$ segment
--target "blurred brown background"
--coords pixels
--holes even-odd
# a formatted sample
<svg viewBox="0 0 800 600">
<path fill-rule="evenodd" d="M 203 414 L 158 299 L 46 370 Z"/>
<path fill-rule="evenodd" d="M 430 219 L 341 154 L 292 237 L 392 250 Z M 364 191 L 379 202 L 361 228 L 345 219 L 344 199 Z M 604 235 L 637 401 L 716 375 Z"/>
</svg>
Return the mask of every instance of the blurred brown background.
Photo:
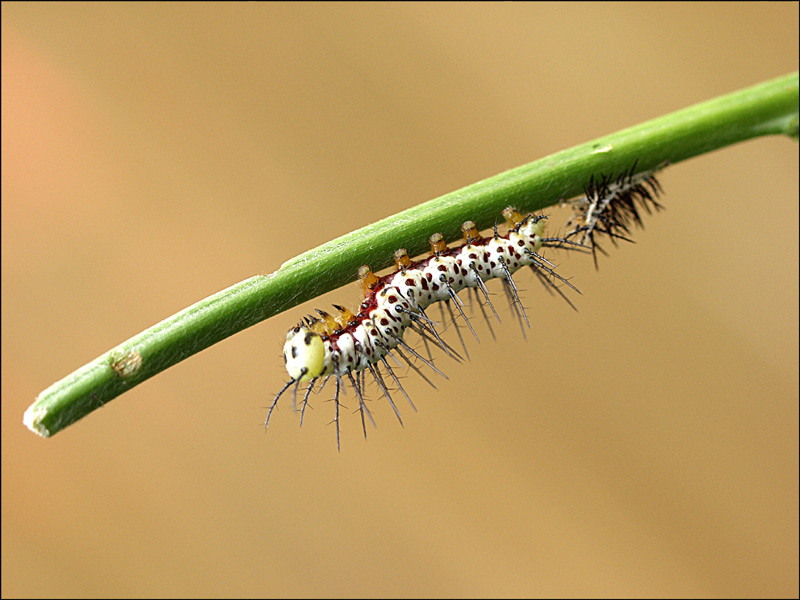
<svg viewBox="0 0 800 600">
<path fill-rule="evenodd" d="M 343 418 L 343 450 L 336 453 L 332 404 L 317 398 L 302 430 L 285 400 L 265 436 L 262 425 L 271 396 L 286 380 L 280 353 L 286 329 L 313 306 L 356 305 L 358 292 L 350 286 L 249 329 L 148 381 L 50 440 L 39 439 L 21 425 L 23 412 L 41 390 L 128 337 L 212 293 L 256 273 L 268 273 L 299 252 L 402 209 L 561 149 L 798 68 L 798 4 L 491 4 L 376 5 L 230 4 L 2 4 L 2 596 L 668 596 L 798 596 L 798 145 L 787 139 L 759 139 L 676 165 L 662 174 L 666 209 L 594 270 L 590 258 L 557 256 L 560 267 L 582 289 L 577 315 L 526 276 L 520 283 L 535 328 L 526 343 L 503 302 L 496 344 L 480 322 L 481 345 L 468 341 L 473 360 L 463 366 L 440 359 L 450 377 L 435 392 L 411 372 L 404 381 L 420 412 L 401 405 L 407 426 L 402 430 L 384 401 L 372 402 L 379 426 L 364 443 L 356 414 Z"/>
</svg>

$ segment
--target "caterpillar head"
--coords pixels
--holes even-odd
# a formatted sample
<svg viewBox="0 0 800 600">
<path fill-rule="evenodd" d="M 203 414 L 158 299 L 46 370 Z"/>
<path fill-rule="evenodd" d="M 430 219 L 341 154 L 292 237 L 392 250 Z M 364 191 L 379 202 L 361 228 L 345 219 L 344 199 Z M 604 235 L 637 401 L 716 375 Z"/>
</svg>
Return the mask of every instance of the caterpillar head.
<svg viewBox="0 0 800 600">
<path fill-rule="evenodd" d="M 323 373 L 325 352 L 324 344 L 320 335 L 303 326 L 298 326 L 288 331 L 283 353 L 288 374 L 296 381 L 306 381 L 318 377 Z"/>
</svg>

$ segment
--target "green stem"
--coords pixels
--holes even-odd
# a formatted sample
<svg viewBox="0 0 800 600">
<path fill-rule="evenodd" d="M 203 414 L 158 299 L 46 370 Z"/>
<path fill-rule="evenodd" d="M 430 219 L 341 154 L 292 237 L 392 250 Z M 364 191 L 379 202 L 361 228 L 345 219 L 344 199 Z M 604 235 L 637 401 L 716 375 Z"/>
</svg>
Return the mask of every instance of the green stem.
<svg viewBox="0 0 800 600">
<path fill-rule="evenodd" d="M 25 413 L 24 424 L 45 438 L 68 426 L 125 391 L 182 360 L 258 322 L 351 281 L 361 264 L 369 264 L 376 270 L 390 266 L 393 251 L 403 245 L 412 256 L 425 251 L 429 234 L 439 231 L 450 241 L 458 236 L 460 223 L 471 218 L 482 230 L 491 226 L 502 209 L 511 204 L 524 211 L 538 210 L 580 194 L 592 175 L 622 173 L 636 162 L 638 171 L 649 171 L 666 162 L 674 163 L 754 137 L 777 134 L 798 137 L 798 72 L 708 101 L 575 147 L 497 175 L 425 203 L 341 237 L 286 262 L 272 275 L 252 277 L 201 301 L 133 337 L 43 391 Z"/>
</svg>

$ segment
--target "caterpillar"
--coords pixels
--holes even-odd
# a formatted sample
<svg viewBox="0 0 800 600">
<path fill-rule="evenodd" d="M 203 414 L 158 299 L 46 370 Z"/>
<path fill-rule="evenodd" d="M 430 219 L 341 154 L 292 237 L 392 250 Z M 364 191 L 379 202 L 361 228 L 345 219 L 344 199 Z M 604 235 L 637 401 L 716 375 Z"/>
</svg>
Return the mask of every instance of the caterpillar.
<svg viewBox="0 0 800 600">
<path fill-rule="evenodd" d="M 596 261 L 597 239 L 603 236 L 630 241 L 627 235 L 631 223 L 642 224 L 638 206 L 649 212 L 662 208 L 655 199 L 662 191 L 652 172 L 635 175 L 635 165 L 620 176 L 592 178 L 585 189 L 585 195 L 572 202 L 576 214 L 565 237 L 543 237 L 547 217 L 532 213 L 524 215 L 511 206 L 502 211 L 509 230 L 501 236 L 496 225 L 491 237 L 482 237 L 473 221 L 462 224 L 463 240 L 449 248 L 441 233 L 430 236 L 430 255 L 413 261 L 403 248 L 394 253 L 395 269 L 380 278 L 366 265 L 359 269 L 358 276 L 364 298 L 356 313 L 336 304 L 337 317 L 317 309 L 318 316 L 307 316 L 287 333 L 282 355 L 290 378 L 272 400 L 265 422 L 265 429 L 280 398 L 289 388 L 293 388 L 293 406 L 297 411 L 297 393 L 301 383 L 307 383 L 300 410 L 301 427 L 310 395 L 315 388 L 318 394 L 331 379 L 334 383 L 334 418 L 337 446 L 340 450 L 340 397 L 349 382 L 357 398 L 363 433 L 366 439 L 366 420 L 376 425 L 363 397 L 368 373 L 390 405 L 402 427 L 403 421 L 386 380 L 391 381 L 416 412 L 416 408 L 386 358 L 391 358 L 399 366 L 407 365 L 435 388 L 414 359 L 440 376 L 447 377 L 434 364 L 429 350 L 427 359 L 404 340 L 405 330 L 416 331 L 427 348 L 429 343 L 439 347 L 446 355 L 461 361 L 461 355 L 442 339 L 433 320 L 424 312 L 431 304 L 443 302 L 455 324 L 454 306 L 476 340 L 477 335 L 462 309 L 461 290 L 473 290 L 481 310 L 486 317 L 481 297 L 499 322 L 499 316 L 491 302 L 486 281 L 500 279 L 519 322 L 531 326 L 512 275 L 527 266 L 550 292 L 558 294 L 574 308 L 557 281 L 580 293 L 571 282 L 556 272 L 555 265 L 542 255 L 542 248 L 555 248 L 593 253 Z M 466 344 L 460 339 L 466 355 Z"/>
<path fill-rule="evenodd" d="M 565 239 L 576 238 L 577 243 L 591 248 L 595 264 L 597 268 L 597 252 L 608 255 L 598 243 L 598 238 L 607 237 L 615 246 L 618 240 L 633 242 L 630 238 L 630 225 L 644 227 L 639 208 L 650 214 L 664 209 L 657 199 L 664 191 L 655 176 L 655 172 L 666 166 L 666 162 L 652 171 L 636 174 L 636 161 L 631 168 L 616 177 L 608 176 L 592 177 L 584 190 L 584 195 L 570 202 L 575 212 L 574 218 L 568 221 Z"/>
<path fill-rule="evenodd" d="M 460 359 L 460 355 L 441 338 L 432 319 L 426 315 L 425 308 L 436 302 L 452 303 L 476 339 L 476 334 L 463 312 L 458 292 L 466 288 L 478 289 L 498 320 L 497 312 L 491 302 L 485 281 L 500 277 L 513 300 L 513 307 L 529 326 L 512 274 L 528 265 L 547 286 L 555 287 L 551 278 L 557 279 L 576 291 L 575 286 L 555 272 L 555 266 L 540 254 L 541 248 L 556 245 L 580 246 L 562 238 L 544 238 L 543 234 L 546 216 L 530 214 L 524 216 L 511 206 L 502 213 L 509 225 L 507 233 L 501 236 L 495 228 L 493 237 L 483 238 L 474 223 L 469 220 L 462 225 L 463 243 L 449 248 L 441 234 L 432 234 L 430 256 L 413 262 L 403 248 L 394 253 L 395 269 L 389 274 L 378 278 L 367 265 L 358 271 L 365 297 L 356 314 L 337 304 L 338 318 L 319 310 L 319 317 L 307 317 L 287 333 L 283 354 L 290 379 L 276 396 L 267 414 L 266 427 L 280 396 L 294 384 L 295 407 L 297 390 L 301 382 L 309 382 L 301 409 L 301 423 L 310 393 L 321 378 L 324 384 L 332 377 L 335 382 L 334 405 L 338 448 L 340 444 L 339 415 L 340 393 L 344 384 L 349 382 L 358 399 L 363 431 L 366 437 L 366 418 L 374 422 L 364 401 L 363 391 L 367 372 L 371 374 L 402 426 L 402 418 L 383 376 L 389 377 L 414 409 L 414 405 L 386 359 L 396 355 L 430 383 L 428 379 L 411 359 L 415 358 L 440 375 L 444 374 L 402 339 L 407 328 L 415 331 L 426 341 L 437 345 L 449 356 Z"/>
</svg>

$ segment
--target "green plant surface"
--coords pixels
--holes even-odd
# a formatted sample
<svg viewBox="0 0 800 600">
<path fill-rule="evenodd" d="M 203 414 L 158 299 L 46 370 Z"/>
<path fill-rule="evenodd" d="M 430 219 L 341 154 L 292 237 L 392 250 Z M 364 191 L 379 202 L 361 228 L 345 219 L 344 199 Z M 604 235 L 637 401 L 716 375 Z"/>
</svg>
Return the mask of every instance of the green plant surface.
<svg viewBox="0 0 800 600">
<path fill-rule="evenodd" d="M 254 276 L 202 300 L 118 345 L 43 391 L 25 413 L 24 424 L 42 437 L 49 437 L 138 384 L 190 356 L 246 328 L 353 280 L 359 266 L 369 263 L 376 271 L 390 265 L 393 251 L 404 245 L 412 257 L 425 251 L 429 233 L 439 231 L 450 241 L 458 236 L 461 222 L 471 218 L 481 230 L 491 226 L 502 209 L 511 204 L 523 211 L 536 211 L 580 194 L 592 176 L 623 173 L 635 163 L 638 172 L 650 171 L 666 163 L 671 164 L 752 138 L 769 135 L 785 135 L 798 139 L 798 73 L 795 72 L 658 118 L 512 169 L 419 205 L 345 235 L 287 261 L 273 274 Z"/>
</svg>

